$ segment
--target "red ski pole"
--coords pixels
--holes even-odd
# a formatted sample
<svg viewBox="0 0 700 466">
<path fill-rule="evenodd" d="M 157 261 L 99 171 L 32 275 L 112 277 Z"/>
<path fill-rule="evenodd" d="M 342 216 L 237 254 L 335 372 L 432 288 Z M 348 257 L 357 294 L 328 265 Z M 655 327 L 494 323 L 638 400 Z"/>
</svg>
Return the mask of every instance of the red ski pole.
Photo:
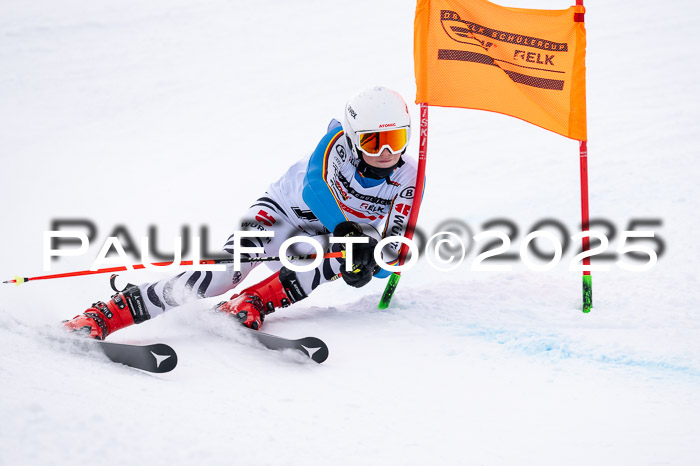
<svg viewBox="0 0 700 466">
<path fill-rule="evenodd" d="M 14 279 L 1 282 L 7 284 L 13 283 L 17 285 L 30 281 L 43 280 L 89 275 L 124 271 L 131 270 L 125 266 L 121 266 L 94 270 L 87 270 L 72 272 L 31 277 L 20 277 L 16 275 Z M 261 257 L 240 258 L 241 263 L 265 262 L 270 261 L 272 262 L 280 260 L 280 256 L 265 256 Z M 224 264 L 233 263 L 234 259 L 215 259 L 213 260 L 199 260 L 198 264 L 203 265 Z M 286 258 L 291 261 L 298 260 L 308 260 L 317 258 L 316 254 L 288 256 Z M 322 258 L 336 258 L 345 257 L 345 251 L 325 253 Z M 161 262 L 157 263 L 152 263 L 153 266 L 167 266 L 173 264 L 170 262 Z M 146 268 L 145 264 L 138 264 L 131 267 L 136 270 Z M 179 265 L 184 266 L 193 265 L 193 261 L 181 261 Z"/>
</svg>

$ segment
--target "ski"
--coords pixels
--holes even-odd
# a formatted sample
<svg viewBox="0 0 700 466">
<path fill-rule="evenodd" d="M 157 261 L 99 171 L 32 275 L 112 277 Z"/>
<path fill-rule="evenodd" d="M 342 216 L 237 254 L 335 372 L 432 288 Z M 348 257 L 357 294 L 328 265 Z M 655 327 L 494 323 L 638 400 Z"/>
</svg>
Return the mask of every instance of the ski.
<svg viewBox="0 0 700 466">
<path fill-rule="evenodd" d="M 177 364 L 177 355 L 171 346 L 161 343 L 145 345 L 135 345 L 94 340 L 95 343 L 111 361 L 142 370 L 155 373 L 164 373 L 173 370 Z"/>
<path fill-rule="evenodd" d="M 317 363 L 322 363 L 328 358 L 329 352 L 327 345 L 321 340 L 315 337 L 308 337 L 297 339 L 289 339 L 282 337 L 265 333 L 258 331 L 250 330 L 250 334 L 265 347 L 272 350 L 281 350 L 290 349 L 298 351 Z"/>
</svg>

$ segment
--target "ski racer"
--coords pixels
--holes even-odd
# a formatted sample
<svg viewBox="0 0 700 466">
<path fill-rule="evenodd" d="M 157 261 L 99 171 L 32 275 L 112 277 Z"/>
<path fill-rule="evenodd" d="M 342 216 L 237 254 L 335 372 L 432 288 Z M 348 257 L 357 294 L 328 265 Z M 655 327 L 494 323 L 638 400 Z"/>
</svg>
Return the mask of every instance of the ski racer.
<svg viewBox="0 0 700 466">
<path fill-rule="evenodd" d="M 404 234 L 415 188 L 416 162 L 405 155 L 411 133 L 411 121 L 407 105 L 398 93 L 382 86 L 361 90 L 350 98 L 345 107 L 343 123 L 332 120 L 325 135 L 310 155 L 298 161 L 251 206 L 242 222 L 242 230 L 274 233 L 273 237 L 241 237 L 240 246 L 264 248 L 262 253 L 241 253 L 241 257 L 276 256 L 282 243 L 290 237 L 304 235 L 316 240 L 328 250 L 340 250 L 345 246 L 336 243 L 329 248 L 329 237 L 369 237 L 368 242 L 352 244 L 352 272 L 346 272 L 344 258 L 325 258 L 316 269 L 296 273 L 277 262 L 271 262 L 274 273 L 262 281 L 241 291 L 217 306 L 218 310 L 231 314 L 252 329 L 260 329 L 266 315 L 304 299 L 318 286 L 341 276 L 344 282 L 353 287 L 363 287 L 375 276 L 386 277 L 389 272 L 377 266 L 373 255 L 374 247 L 381 238 Z M 218 296 L 236 287 L 258 263 L 241 262 L 239 271 L 229 264 L 224 271 L 185 271 L 171 278 L 139 285 L 129 284 L 106 302 L 96 302 L 83 313 L 63 323 L 68 330 L 89 333 L 90 337 L 102 340 L 115 331 L 153 318 L 192 299 Z M 385 260 L 398 257 L 399 242 L 393 242 L 384 249 Z M 314 252 L 310 244 L 296 243 L 293 254 L 306 254 Z M 224 246 L 224 251 L 233 255 L 234 233 Z"/>
</svg>

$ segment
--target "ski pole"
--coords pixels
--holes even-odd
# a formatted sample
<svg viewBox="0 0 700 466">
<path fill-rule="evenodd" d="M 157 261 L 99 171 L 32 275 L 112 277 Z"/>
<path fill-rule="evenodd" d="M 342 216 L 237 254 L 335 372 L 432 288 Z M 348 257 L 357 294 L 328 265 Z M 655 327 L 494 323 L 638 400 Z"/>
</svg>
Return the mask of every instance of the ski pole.
<svg viewBox="0 0 700 466">
<path fill-rule="evenodd" d="M 129 270 L 126 266 L 120 266 L 95 270 L 87 270 L 48 275 L 32 277 L 22 277 L 16 276 L 11 280 L 2 281 L 3 284 L 9 284 L 13 283 L 17 286 L 28 281 L 44 280 L 69 277 L 126 271 Z M 246 263 L 276 261 L 280 261 L 280 256 L 264 256 L 260 257 L 241 258 L 239 262 Z M 234 259 L 212 259 L 197 261 L 201 265 L 224 264 L 234 263 Z M 286 257 L 289 261 L 315 259 L 317 254 L 309 254 L 307 255 L 295 255 Z M 325 253 L 322 258 L 341 258 L 345 257 L 345 251 Z M 171 265 L 171 262 L 159 262 L 150 264 L 156 266 L 164 266 Z M 179 265 L 184 266 L 193 265 L 193 261 L 181 261 Z M 131 267 L 136 270 L 145 268 L 145 264 L 138 264 Z"/>
</svg>

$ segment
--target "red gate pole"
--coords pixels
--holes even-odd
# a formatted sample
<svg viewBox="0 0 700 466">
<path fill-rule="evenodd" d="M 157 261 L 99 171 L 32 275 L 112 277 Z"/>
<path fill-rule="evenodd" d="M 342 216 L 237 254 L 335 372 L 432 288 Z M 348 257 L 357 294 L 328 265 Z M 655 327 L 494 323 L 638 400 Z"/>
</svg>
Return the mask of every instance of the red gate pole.
<svg viewBox="0 0 700 466">
<path fill-rule="evenodd" d="M 582 232 L 588 232 L 590 223 L 589 220 L 589 205 L 588 182 L 588 167 L 587 140 L 579 141 L 580 168 L 581 190 L 581 200 Z M 590 312 L 592 305 L 592 279 L 590 271 L 583 271 L 583 304 L 582 309 L 584 313 Z M 590 237 L 585 235 L 582 239 L 582 252 L 588 251 L 590 247 Z M 586 257 L 582 260 L 584 266 L 590 267 L 590 257 Z M 576 0 L 576 5 L 583 6 L 583 0 Z M 584 15 L 580 14 L 580 18 L 575 21 L 584 21 Z"/>
<path fill-rule="evenodd" d="M 587 145 L 587 141 L 579 141 L 580 159 L 581 196 L 582 233 L 588 232 L 589 228 L 589 206 L 588 183 Z M 590 271 L 583 271 L 583 305 L 582 309 L 584 313 L 590 312 L 592 305 L 592 279 Z M 585 235 L 582 239 L 582 251 L 588 251 L 590 247 L 590 237 Z M 590 266 L 590 256 L 586 256 L 583 260 L 584 266 Z"/>
<path fill-rule="evenodd" d="M 427 156 L 428 122 L 428 103 L 420 103 L 420 125 L 419 158 L 416 179 L 416 185 L 406 231 L 404 236 L 409 239 L 412 239 L 417 221 L 419 211 L 421 206 L 424 187 L 425 175 L 425 168 Z M 390 277 L 378 306 L 381 309 L 386 309 L 389 305 L 400 278 L 402 272 L 393 272 Z M 403 265 L 408 253 L 408 245 L 402 244 L 399 255 L 398 266 Z"/>
<path fill-rule="evenodd" d="M 579 141 L 579 154 L 581 173 L 581 232 L 587 233 L 590 226 L 590 222 L 588 214 L 588 140 L 584 141 Z M 591 312 L 591 306 L 593 306 L 593 287 L 590 270 L 583 271 L 583 312 Z M 582 252 L 590 250 L 591 240 L 590 236 L 584 236 L 582 239 Z M 583 260 L 583 265 L 590 268 L 591 262 L 591 258 L 587 256 Z M 574 21 L 584 21 L 584 15 L 582 14 Z M 583 0 L 576 0 L 576 5 L 583 6 Z"/>
</svg>

